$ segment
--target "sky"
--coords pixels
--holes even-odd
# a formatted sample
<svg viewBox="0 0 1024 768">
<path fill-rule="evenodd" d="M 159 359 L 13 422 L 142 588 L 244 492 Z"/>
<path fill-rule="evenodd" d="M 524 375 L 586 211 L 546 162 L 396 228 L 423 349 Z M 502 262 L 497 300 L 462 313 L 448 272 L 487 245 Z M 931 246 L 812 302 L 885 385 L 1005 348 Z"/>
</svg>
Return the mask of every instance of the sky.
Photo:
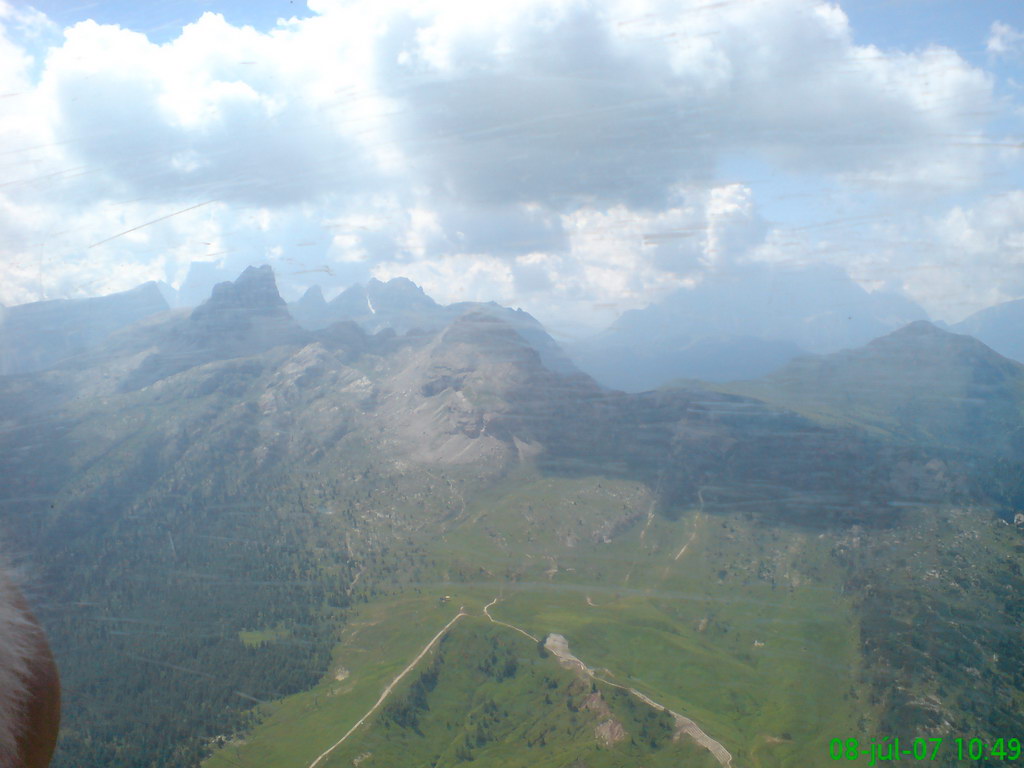
<svg viewBox="0 0 1024 768">
<path fill-rule="evenodd" d="M 329 298 L 353 283 L 406 275 L 439 301 L 492 300 L 531 311 L 562 339 L 586 335 L 623 313 L 724 274 L 759 274 L 764 261 L 788 270 L 821 264 L 837 265 L 866 289 L 899 292 L 920 303 L 935 320 L 956 322 L 977 309 L 1024 296 L 1024 5 L 1015 0 L 868 0 L 834 3 L 811 0 L 582 0 L 221 2 L 197 0 L 158 3 L 0 0 L 0 304 L 101 295 L 157 279 L 180 287 L 192 261 L 213 261 L 227 278 L 250 264 L 270 263 L 288 300 L 317 283 Z"/>
</svg>

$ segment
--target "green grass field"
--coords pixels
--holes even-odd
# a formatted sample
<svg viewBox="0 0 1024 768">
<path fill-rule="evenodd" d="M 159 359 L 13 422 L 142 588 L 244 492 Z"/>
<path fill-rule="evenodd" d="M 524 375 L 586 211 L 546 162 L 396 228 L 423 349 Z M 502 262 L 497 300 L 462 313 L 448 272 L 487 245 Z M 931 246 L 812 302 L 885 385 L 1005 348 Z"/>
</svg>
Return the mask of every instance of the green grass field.
<svg viewBox="0 0 1024 768">
<path fill-rule="evenodd" d="M 733 766 L 777 766 L 818 763 L 826 757 L 829 739 L 855 735 L 868 708 L 858 680 L 857 621 L 827 562 L 831 540 L 803 531 L 761 527 L 749 516 L 682 509 L 674 522 L 657 513 L 648 493 L 639 484 L 601 478 L 568 479 L 519 477 L 474 502 L 426 545 L 437 581 L 363 604 L 352 616 L 334 653 L 334 665 L 316 689 L 261 707 L 265 720 L 242 742 L 221 747 L 205 766 L 307 766 L 373 707 L 383 689 L 464 605 L 468 614 L 397 688 L 389 701 L 321 765 L 359 766 L 453 765 L 473 759 L 475 765 L 617 765 L 659 765 L 675 749 L 672 765 L 718 765 L 709 754 L 687 740 L 668 749 L 634 737 L 650 709 L 631 697 L 621 715 L 631 741 L 603 750 L 594 735 L 595 724 L 562 703 L 544 703 L 545 678 L 556 681 L 557 701 L 571 696 L 574 674 L 539 656 L 535 643 L 510 629 L 489 623 L 481 609 L 497 596 L 491 615 L 541 638 L 554 631 L 567 637 L 575 654 L 609 681 L 634 688 L 696 722 L 733 754 Z M 412 729 L 385 714 L 441 656 L 438 679 Z M 492 643 L 516 659 L 518 674 L 502 681 L 481 678 L 478 665 Z M 538 746 L 539 722 L 553 722 L 557 731 Z"/>
</svg>

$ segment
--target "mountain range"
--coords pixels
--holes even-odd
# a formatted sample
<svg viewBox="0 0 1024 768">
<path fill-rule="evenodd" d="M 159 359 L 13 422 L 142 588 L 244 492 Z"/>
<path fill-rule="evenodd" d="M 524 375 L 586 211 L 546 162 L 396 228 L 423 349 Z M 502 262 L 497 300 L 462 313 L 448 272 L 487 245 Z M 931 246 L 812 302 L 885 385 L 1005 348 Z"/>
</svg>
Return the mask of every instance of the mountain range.
<svg viewBox="0 0 1024 768">
<path fill-rule="evenodd" d="M 39 611 L 62 667 L 67 704 L 57 765 L 309 765 L 335 744 L 322 764 L 543 765 L 787 765 L 820 763 L 832 738 L 889 734 L 998 737 L 1024 726 L 1020 642 L 1024 486 L 1024 369 L 975 340 L 918 321 L 848 351 L 800 357 L 770 376 L 738 383 L 687 382 L 637 394 L 610 390 L 570 364 L 530 315 L 484 303 L 439 307 L 408 281 L 369 284 L 329 303 L 312 293 L 291 308 L 281 299 L 270 267 L 250 268 L 194 309 L 157 312 L 44 369 L 0 377 L 0 515 L 9 546 L 35 565 Z"/>
<path fill-rule="evenodd" d="M 774 373 L 754 381 L 722 385 L 718 388 L 777 403 L 825 422 L 855 425 L 903 441 L 946 446 L 964 451 L 1020 455 L 1024 450 L 1024 434 L 1018 430 L 1024 406 L 1024 365 L 1004 357 L 971 336 L 944 332 L 926 321 L 917 321 L 859 348 L 822 356 L 807 356 L 796 359 Z"/>
<path fill-rule="evenodd" d="M 825 265 L 797 267 L 752 264 L 726 272 L 713 273 L 692 288 L 682 288 L 646 308 L 626 312 L 604 332 L 569 346 L 570 357 L 583 369 L 608 386 L 633 391 L 653 389 L 674 378 L 694 378 L 715 381 L 750 379 L 769 373 L 801 354 L 833 352 L 860 345 L 913 321 L 927 318 L 924 310 L 905 297 L 893 293 L 865 291 L 839 268 Z"/>
<path fill-rule="evenodd" d="M 750 265 L 726 275 L 712 275 L 693 288 L 681 289 L 646 308 L 626 312 L 606 330 L 595 335 L 555 343 L 541 324 L 527 313 L 490 302 L 458 302 L 444 307 L 406 278 L 354 284 L 328 302 L 317 284 L 308 288 L 302 297 L 286 306 L 291 317 L 305 330 L 321 330 L 337 322 L 350 321 L 372 334 L 388 328 L 397 333 L 438 331 L 469 310 L 485 311 L 510 323 L 538 350 L 547 366 L 565 373 L 585 371 L 604 386 L 635 392 L 654 389 L 676 379 L 696 379 L 713 382 L 743 381 L 764 376 L 809 353 L 827 353 L 854 348 L 927 316 L 910 300 L 893 293 L 865 291 L 840 270 L 826 266 L 781 267 L 768 265 Z M 0 330 L 0 370 L 11 373 L 39 370 L 94 348 L 120 328 L 176 307 L 180 313 L 203 302 L 202 288 L 227 274 L 213 263 L 194 262 L 180 290 L 150 282 L 131 291 L 95 299 L 40 302 L 4 309 Z M 1024 299 L 987 308 L 947 329 L 973 336 L 1008 358 L 1024 362 L 1024 349 L 1019 342 Z"/>
<path fill-rule="evenodd" d="M 494 302 L 459 302 L 444 306 L 438 304 L 424 293 L 422 289 L 406 278 L 394 278 L 385 283 L 372 278 L 365 286 L 356 283 L 327 303 L 318 286 L 311 286 L 300 299 L 288 307 L 300 326 L 313 330 L 320 329 L 340 321 L 352 321 L 368 332 L 375 333 L 388 328 L 402 335 L 410 331 L 436 332 L 468 312 L 475 311 L 499 318 L 510 325 L 536 349 L 547 367 L 566 373 L 575 372 L 576 368 L 539 322 L 523 310 L 506 308 Z"/>
</svg>

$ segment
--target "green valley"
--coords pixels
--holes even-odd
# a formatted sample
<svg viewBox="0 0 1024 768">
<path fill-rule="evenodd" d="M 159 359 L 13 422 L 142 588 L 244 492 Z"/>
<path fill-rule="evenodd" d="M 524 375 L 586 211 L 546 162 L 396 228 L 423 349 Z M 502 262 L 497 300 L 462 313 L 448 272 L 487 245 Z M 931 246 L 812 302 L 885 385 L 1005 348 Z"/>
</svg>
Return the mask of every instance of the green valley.
<svg viewBox="0 0 1024 768">
<path fill-rule="evenodd" d="M 717 766 L 740 768 L 822 764 L 834 739 L 971 735 L 993 741 L 1024 722 L 1020 552 L 1024 551 L 1019 441 L 1024 369 L 967 338 L 916 325 L 853 352 L 795 363 L 784 375 L 730 386 L 696 384 L 633 395 L 604 389 L 557 357 L 555 346 L 527 341 L 541 331 L 517 314 L 471 309 L 438 331 L 369 334 L 349 322 L 309 332 L 296 325 L 282 304 L 269 269 L 250 269 L 191 315 L 175 313 L 114 335 L 111 342 L 60 367 L 0 380 L 7 426 L 0 434 L 5 528 L 10 542 L 35 558 L 50 601 L 38 605 L 63 673 L 67 710 L 56 766 L 121 765 L 296 768 L 425 766 Z M 899 376 L 901 359 L 927 360 L 927 375 Z M 966 438 L 973 422 L 984 427 L 985 442 L 975 449 Z M 917 431 L 899 426 L 915 407 Z"/>
</svg>

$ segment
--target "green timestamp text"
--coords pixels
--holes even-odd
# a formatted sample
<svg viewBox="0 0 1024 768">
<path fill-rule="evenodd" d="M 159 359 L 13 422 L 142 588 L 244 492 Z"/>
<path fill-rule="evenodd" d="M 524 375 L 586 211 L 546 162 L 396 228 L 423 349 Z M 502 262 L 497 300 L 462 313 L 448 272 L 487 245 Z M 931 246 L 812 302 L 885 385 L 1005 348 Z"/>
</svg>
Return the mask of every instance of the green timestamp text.
<svg viewBox="0 0 1024 768">
<path fill-rule="evenodd" d="M 1022 741 L 1017 738 L 999 738 L 991 742 L 978 738 L 917 738 L 901 743 L 899 737 L 890 737 L 882 739 L 875 739 L 863 745 L 857 738 L 833 739 L 829 742 L 829 756 L 834 760 L 854 761 L 865 759 L 870 767 L 877 763 L 905 760 L 935 760 L 940 756 L 954 756 L 958 760 L 997 760 L 1016 761 L 1022 757 Z"/>
</svg>

